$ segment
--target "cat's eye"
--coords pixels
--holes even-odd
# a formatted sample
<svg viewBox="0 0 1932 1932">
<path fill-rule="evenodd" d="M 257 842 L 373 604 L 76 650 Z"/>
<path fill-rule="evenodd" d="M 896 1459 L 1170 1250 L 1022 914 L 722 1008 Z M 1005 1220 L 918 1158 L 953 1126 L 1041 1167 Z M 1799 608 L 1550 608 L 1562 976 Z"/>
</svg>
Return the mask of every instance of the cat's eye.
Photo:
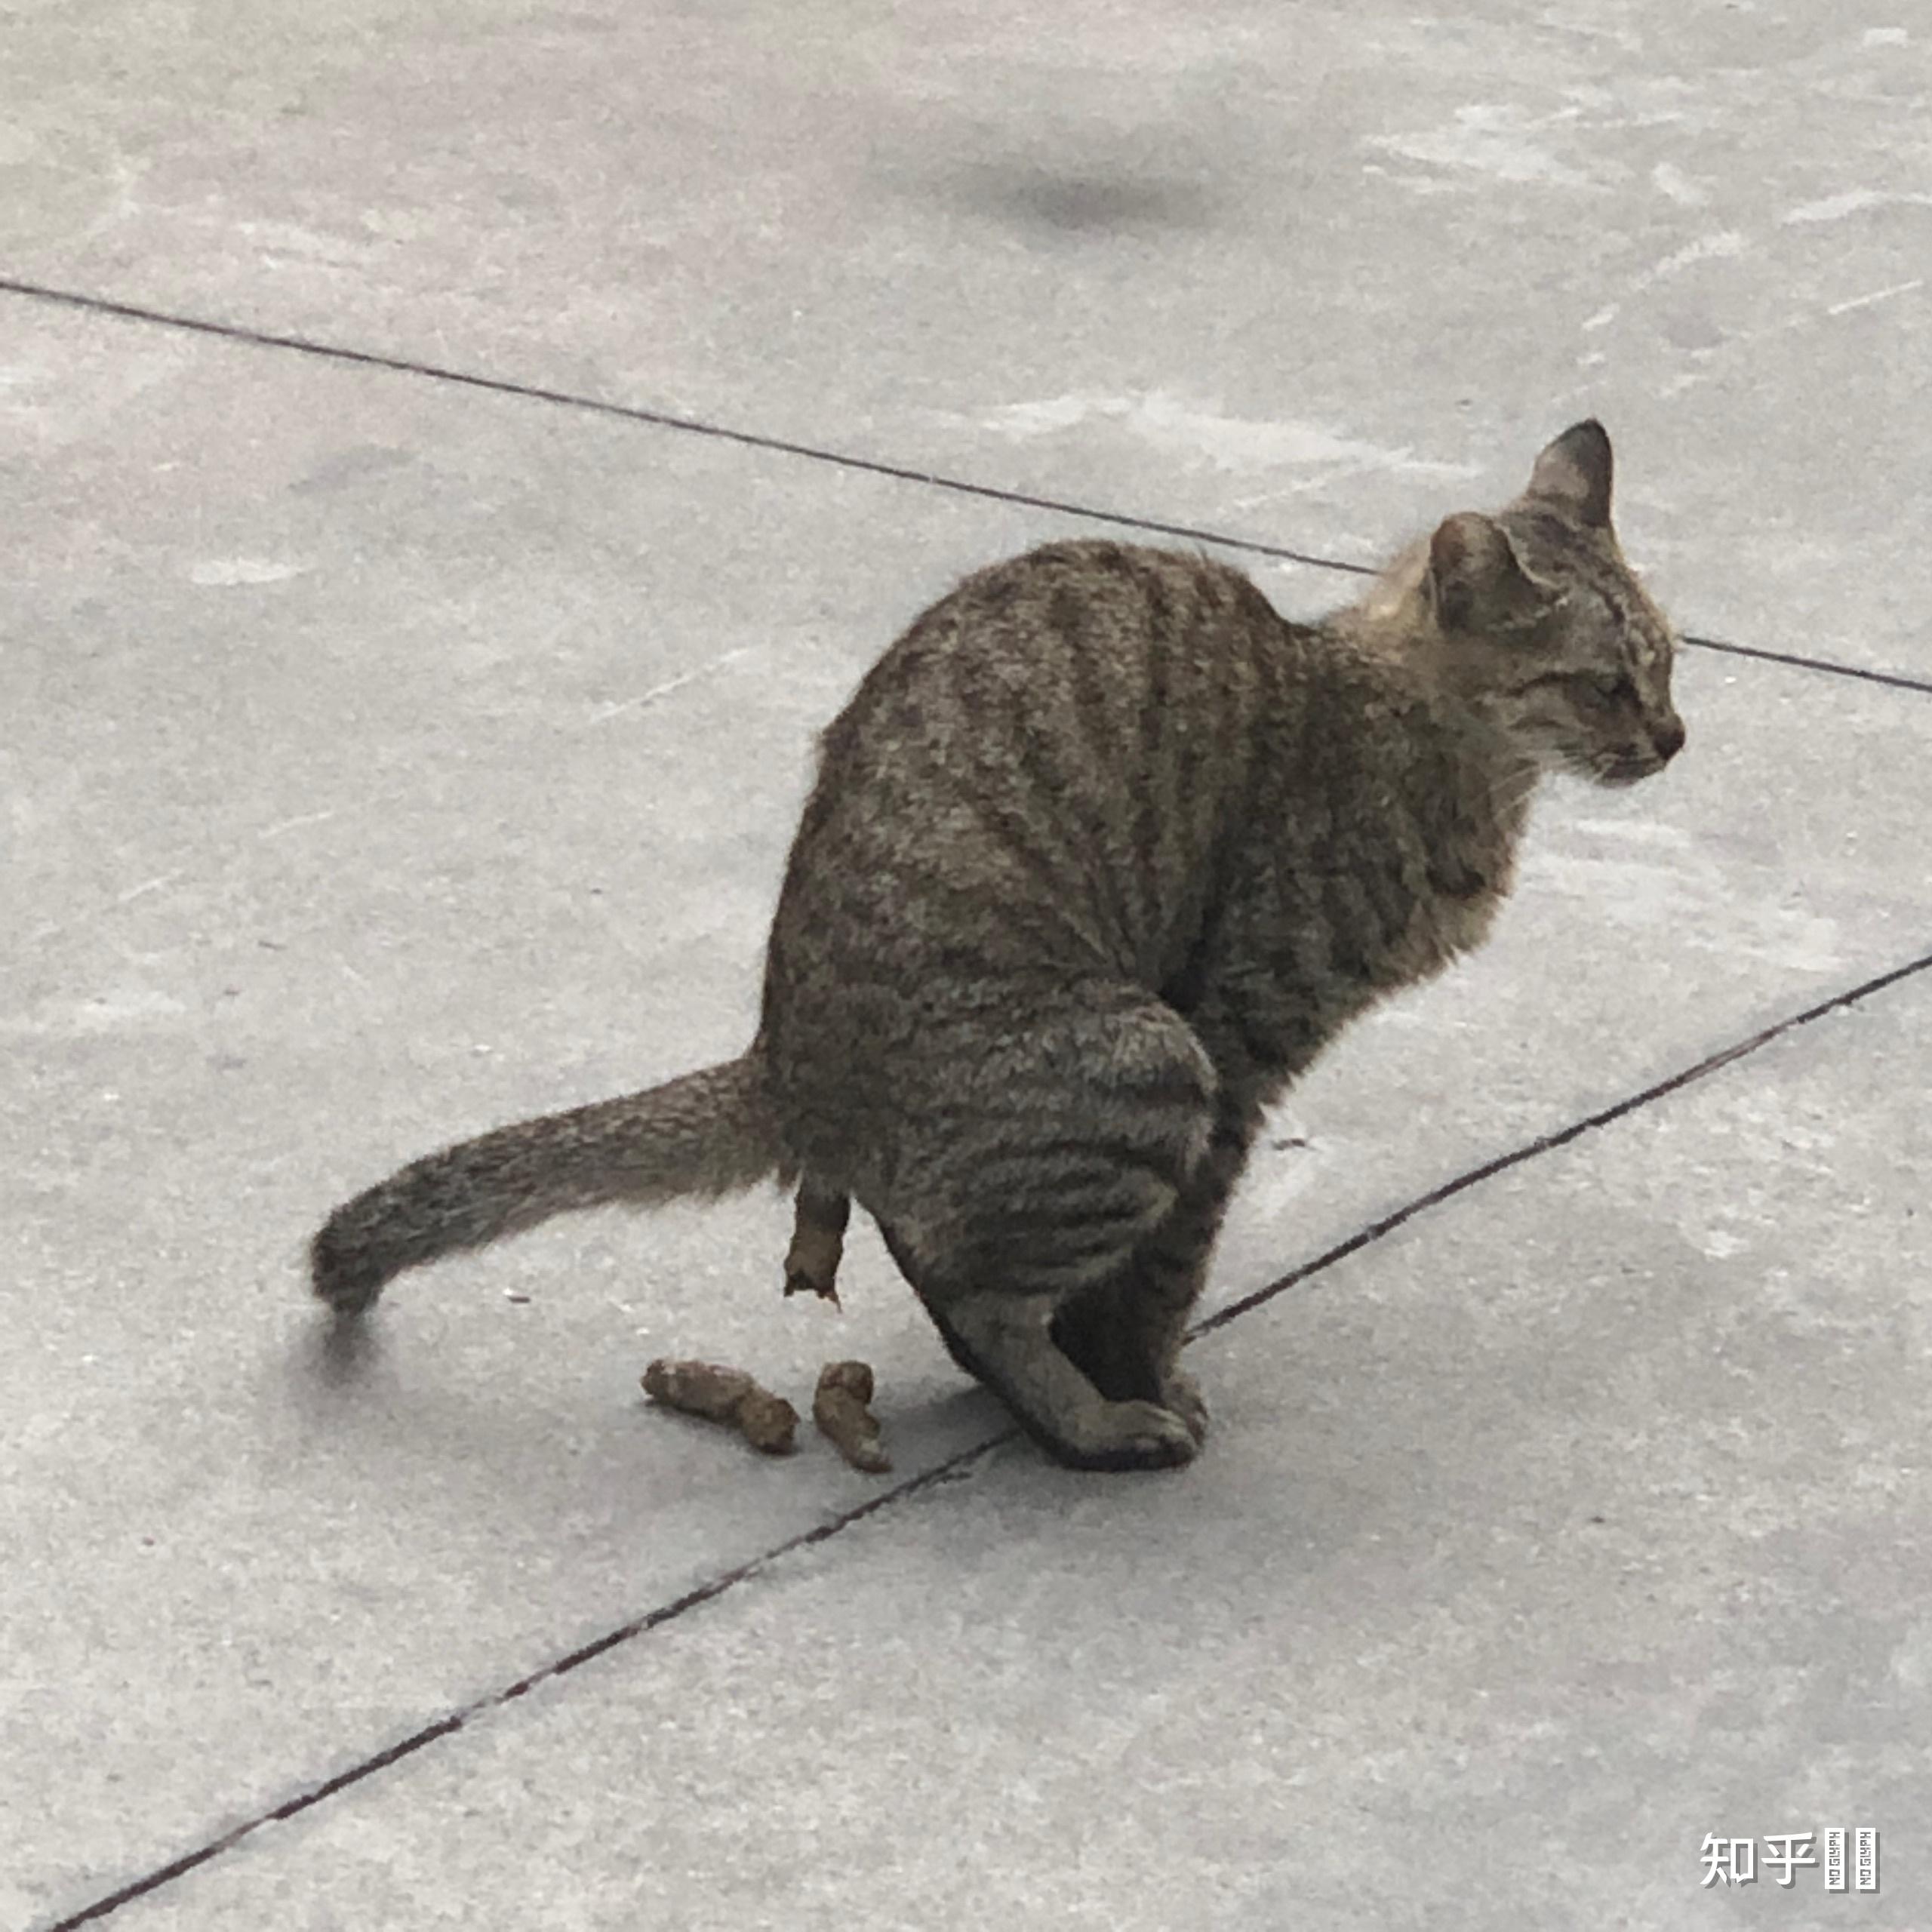
<svg viewBox="0 0 1932 1932">
<path fill-rule="evenodd" d="M 1634 684 L 1626 674 L 1603 672 L 1583 675 L 1579 681 L 1594 698 L 1607 703 L 1619 703 L 1634 698 L 1635 693 Z"/>
</svg>

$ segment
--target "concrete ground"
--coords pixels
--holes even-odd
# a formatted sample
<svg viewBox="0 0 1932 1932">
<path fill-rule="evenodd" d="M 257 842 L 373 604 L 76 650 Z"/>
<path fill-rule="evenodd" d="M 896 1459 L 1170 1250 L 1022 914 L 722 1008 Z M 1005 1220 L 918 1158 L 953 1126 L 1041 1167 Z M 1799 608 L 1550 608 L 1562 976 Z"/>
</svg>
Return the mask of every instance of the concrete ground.
<svg viewBox="0 0 1932 1932">
<path fill-rule="evenodd" d="M 1932 574 L 1924 528 L 1932 424 L 1932 32 L 1900 0 L 1589 0 L 1029 5 L 351 0 L 328 9 L 26 0 L 6 8 L 0 77 L 0 782 L 10 819 L 0 915 L 0 1924 L 23 1927 L 1921 1927 L 1932 1924 L 1932 1247 L 1922 1075 L 1932 1049 Z M 1208 1453 L 1177 1476 L 1085 1478 L 1047 1467 L 950 1365 L 868 1232 L 854 1243 L 842 1317 L 777 1294 L 788 1214 L 777 1198 L 568 1223 L 401 1284 L 355 1359 L 328 1349 L 300 1251 L 335 1199 L 443 1139 L 735 1052 L 749 1032 L 763 932 L 817 728 L 904 621 L 961 571 L 1043 537 L 1151 521 L 1217 544 L 1297 613 L 1435 516 L 1509 494 L 1549 434 L 1594 411 L 1617 438 L 1625 540 L 1684 627 L 1684 758 L 1631 793 L 1551 791 L 1500 936 L 1476 961 L 1354 1032 L 1280 1111 L 1223 1248 L 1197 1363 L 1217 1416 Z M 813 1440 L 784 1462 L 644 1406 L 636 1377 L 661 1352 L 738 1361 L 801 1401 L 827 1358 L 871 1360 L 897 1469 L 866 1478 Z M 1880 1891 L 1834 1896 L 1816 1865 L 1777 1875 L 1779 1836 L 1878 1829 Z M 1715 1883 L 1706 1835 L 1752 1841 L 1755 1882 Z"/>
</svg>

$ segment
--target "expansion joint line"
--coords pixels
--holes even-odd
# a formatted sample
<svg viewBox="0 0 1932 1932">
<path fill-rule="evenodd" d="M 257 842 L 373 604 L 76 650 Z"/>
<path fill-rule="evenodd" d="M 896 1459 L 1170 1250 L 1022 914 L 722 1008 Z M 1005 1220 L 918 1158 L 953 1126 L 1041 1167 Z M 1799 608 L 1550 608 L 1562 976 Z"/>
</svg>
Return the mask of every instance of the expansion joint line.
<svg viewBox="0 0 1932 1932">
<path fill-rule="evenodd" d="M 1202 527 L 1094 507 L 663 411 L 614 402 L 552 387 L 452 368 L 408 357 L 352 348 L 298 334 L 257 329 L 0 275 L 0 293 L 254 346 L 278 349 L 605 416 L 945 491 L 1353 576 L 1374 576 L 1373 566 Z M 1687 635 L 1681 641 L 1694 648 L 1900 688 L 1932 693 L 1932 679 L 1875 670 L 1835 661 Z"/>
<path fill-rule="evenodd" d="M 1554 1151 L 1709 1076 L 1786 1035 L 1932 968 L 1930 952 L 1770 1026 L 1623 1100 L 1487 1161 L 1403 1204 L 1279 1279 L 1216 1311 L 1190 1331 L 1190 1339 L 1214 1331 L 1401 1227 L 1422 1214 L 1497 1175 Z"/>
<path fill-rule="evenodd" d="M 798 1550 L 829 1541 L 855 1524 L 940 1485 L 958 1479 L 1019 1432 L 1010 1426 L 926 1470 L 709 1580 L 677 1598 L 625 1623 L 506 1686 L 452 1711 L 401 1740 L 44 1928 L 42 1932 L 75 1932 L 219 1857 L 264 1826 L 291 1819 L 544 1685 L 716 1599 Z M 1932 968 L 1931 951 L 1761 1029 L 1639 1092 L 1467 1171 L 1415 1198 L 1277 1280 L 1216 1312 L 1191 1331 L 1190 1340 L 1218 1330 L 1484 1180 L 1537 1158 L 1702 1080 L 1787 1035 Z"/>
</svg>

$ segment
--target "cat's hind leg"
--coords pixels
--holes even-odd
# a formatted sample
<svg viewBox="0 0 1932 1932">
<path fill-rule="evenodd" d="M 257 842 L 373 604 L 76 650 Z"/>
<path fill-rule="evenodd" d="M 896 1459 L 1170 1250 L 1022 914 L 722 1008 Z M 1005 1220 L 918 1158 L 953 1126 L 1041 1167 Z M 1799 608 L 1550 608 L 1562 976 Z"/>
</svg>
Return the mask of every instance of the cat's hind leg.
<svg viewBox="0 0 1932 1932">
<path fill-rule="evenodd" d="M 1191 1460 L 1204 1432 L 1153 1399 L 1111 1399 L 1057 1345 L 1051 1324 L 1059 1296 L 1016 1294 L 1010 1290 L 929 1292 L 927 1272 L 903 1232 L 881 1223 L 885 1244 L 926 1308 L 949 1354 L 962 1371 L 998 1395 L 1027 1433 L 1050 1457 L 1069 1467 L 1109 1471 L 1175 1466 Z"/>
<path fill-rule="evenodd" d="M 1198 1441 L 1185 1417 L 1153 1401 L 1115 1401 L 1104 1396 L 1054 1342 L 1049 1331 L 1053 1298 L 992 1290 L 950 1298 L 931 1312 L 956 1355 L 1001 1397 L 1026 1432 L 1054 1459 L 1072 1468 L 1106 1471 L 1179 1466 L 1193 1459 Z"/>
<path fill-rule="evenodd" d="M 961 1072 L 944 1112 L 943 1133 L 914 1149 L 912 1182 L 886 1238 L 957 1361 L 1001 1395 L 1029 1433 L 1056 1458 L 1075 1467 L 1108 1469 L 1171 1466 L 1192 1458 L 1198 1439 L 1187 1419 L 1149 1395 L 1103 1392 L 1054 1339 L 1054 1312 L 1085 1291 L 1120 1276 L 1143 1241 L 1167 1221 L 1213 1137 L 1216 1078 L 1204 1049 L 1177 1013 L 1134 988 L 1073 989 L 1003 1035 Z"/>
</svg>

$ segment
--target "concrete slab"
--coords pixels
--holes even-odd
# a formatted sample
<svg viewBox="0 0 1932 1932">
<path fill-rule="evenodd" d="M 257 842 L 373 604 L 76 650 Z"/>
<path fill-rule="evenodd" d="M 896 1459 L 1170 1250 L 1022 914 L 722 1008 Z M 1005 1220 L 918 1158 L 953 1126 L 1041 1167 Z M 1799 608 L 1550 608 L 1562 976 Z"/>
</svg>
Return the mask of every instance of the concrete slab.
<svg viewBox="0 0 1932 1932">
<path fill-rule="evenodd" d="M 1924 1926 L 1932 1903 L 1914 1841 L 1932 1794 L 1932 1435 L 1922 1391 L 1932 1346 L 1923 1111 L 1894 1075 L 1932 1053 L 1932 991 L 1923 977 L 1808 1028 L 1406 1229 L 1215 1336 L 1196 1352 L 1223 1387 L 1229 1433 L 1189 1475 L 1127 1484 L 1048 1470 L 1017 1447 L 772 1571 L 233 1851 L 117 1918 L 140 1931 L 392 1924 L 1089 1928 L 1485 1927 Z M 1840 1827 L 1880 1832 L 1881 1894 L 1832 1897 L 1815 1866 L 1743 1890 L 1700 1889 L 1704 1834 L 1753 1840 Z"/>
<path fill-rule="evenodd" d="M 38 454 L 10 473 L 7 514 L 29 560 L 3 704 L 36 727 L 13 752 L 8 794 L 21 840 L 6 1026 L 25 1078 L 6 1093 L 8 1514 L 22 1555 L 0 1587 L 14 1680 L 0 1795 L 23 1850 L 6 1879 L 17 1918 L 74 1908 L 875 1492 L 822 1454 L 764 1466 L 699 1430 L 639 1414 L 634 1379 L 653 1353 L 715 1353 L 801 1395 L 831 1354 L 874 1361 L 902 1469 L 927 1468 L 1000 1426 L 996 1410 L 963 1388 L 869 1240 L 855 1254 L 844 1323 L 777 1298 L 785 1220 L 777 1203 L 567 1225 L 398 1292 L 372 1361 L 336 1374 L 301 1292 L 299 1242 L 337 1195 L 451 1134 L 625 1085 L 734 1050 L 749 1027 L 761 934 L 817 726 L 916 605 L 972 563 L 1067 526 L 1035 515 L 369 371 L 71 318 L 17 337 Z M 1554 796 L 1503 938 L 1477 965 L 1364 1029 L 1297 1096 L 1231 1231 L 1217 1294 L 1249 1292 L 1407 1198 L 1897 961 L 1926 926 L 1927 885 L 1896 859 L 1924 812 L 1922 706 L 1856 681 L 1694 654 L 1683 694 L 1700 754 L 1642 793 Z M 1286 603 L 1313 601 L 1309 577 L 1268 574 Z"/>
<path fill-rule="evenodd" d="M 740 1360 L 801 1396 L 820 1361 L 873 1360 L 903 1472 L 928 1471 L 1001 1428 L 965 1391 L 872 1244 L 859 1244 L 842 1323 L 777 1294 L 786 1220 L 768 1201 L 557 1227 L 397 1295 L 365 1358 L 331 1356 L 302 1298 L 299 1249 L 340 1192 L 460 1131 L 631 1084 L 734 1050 L 748 1029 L 763 924 L 811 737 L 894 631 L 965 569 L 1084 521 L 759 448 L 789 439 L 1363 561 L 1444 509 L 1510 491 L 1552 428 L 1603 413 L 1623 457 L 1621 514 L 1691 628 L 1912 675 L 1932 595 L 1916 525 L 1924 420 L 1923 35 L 1878 5 L 1217 10 L 1137 1 L 1042 30 L 1008 2 L 854 23 L 846 11 L 371 1 L 297 18 L 217 21 L 150 0 L 16 8 L 0 78 L 0 1920 L 48 1927 L 882 1492 L 818 1453 L 788 1465 L 643 1411 L 635 1382 L 660 1352 Z M 1086 1484 L 999 1451 L 956 1484 L 789 1559 L 712 1607 L 481 1717 L 112 1916 L 215 1925 L 450 1922 L 1687 1924 L 1767 1899 L 1696 1892 L 1705 1831 L 1879 1824 L 1903 1852 L 1924 1804 L 1925 1346 L 1912 1193 L 1915 986 L 1821 1021 L 1567 1151 L 1488 1180 L 1200 1344 L 1220 1431 L 1178 1483 Z M 1469 971 L 1379 1017 L 1318 1071 L 1281 1116 L 1222 1257 L 1225 1305 L 1420 1195 L 1924 952 L 1927 697 L 1868 681 L 1693 653 L 1681 672 L 1692 749 L 1641 791 L 1549 800 L 1502 937 Z M 751 445 L 63 306 L 27 284 L 203 315 L 744 428 Z M 1792 1923 L 1923 1925 L 1907 1863 L 1878 1902 L 1780 1896 Z M 1284 608 L 1347 594 L 1340 572 L 1257 566 Z"/>
<path fill-rule="evenodd" d="M 1624 521 L 1694 628 L 1862 664 L 1932 675 L 1918 614 L 1932 598 L 1918 533 L 1931 209 L 1921 128 L 1930 42 L 1886 0 L 1817 10 L 1663 0 L 1534 9 L 1494 0 L 1423 12 L 1395 0 L 1199 8 L 1152 0 L 1053 20 L 1016 0 L 964 0 L 854 18 L 846 8 L 628 8 L 518 0 L 454 8 L 384 0 L 198 29 L 157 0 L 76 0 L 34 12 L 0 91 L 13 192 L 0 207 L 0 266 L 11 276 L 520 379 L 1367 561 L 1463 484 L 1478 497 L 1517 487 L 1523 455 L 1572 417 L 1603 414 L 1627 457 Z"/>
</svg>

